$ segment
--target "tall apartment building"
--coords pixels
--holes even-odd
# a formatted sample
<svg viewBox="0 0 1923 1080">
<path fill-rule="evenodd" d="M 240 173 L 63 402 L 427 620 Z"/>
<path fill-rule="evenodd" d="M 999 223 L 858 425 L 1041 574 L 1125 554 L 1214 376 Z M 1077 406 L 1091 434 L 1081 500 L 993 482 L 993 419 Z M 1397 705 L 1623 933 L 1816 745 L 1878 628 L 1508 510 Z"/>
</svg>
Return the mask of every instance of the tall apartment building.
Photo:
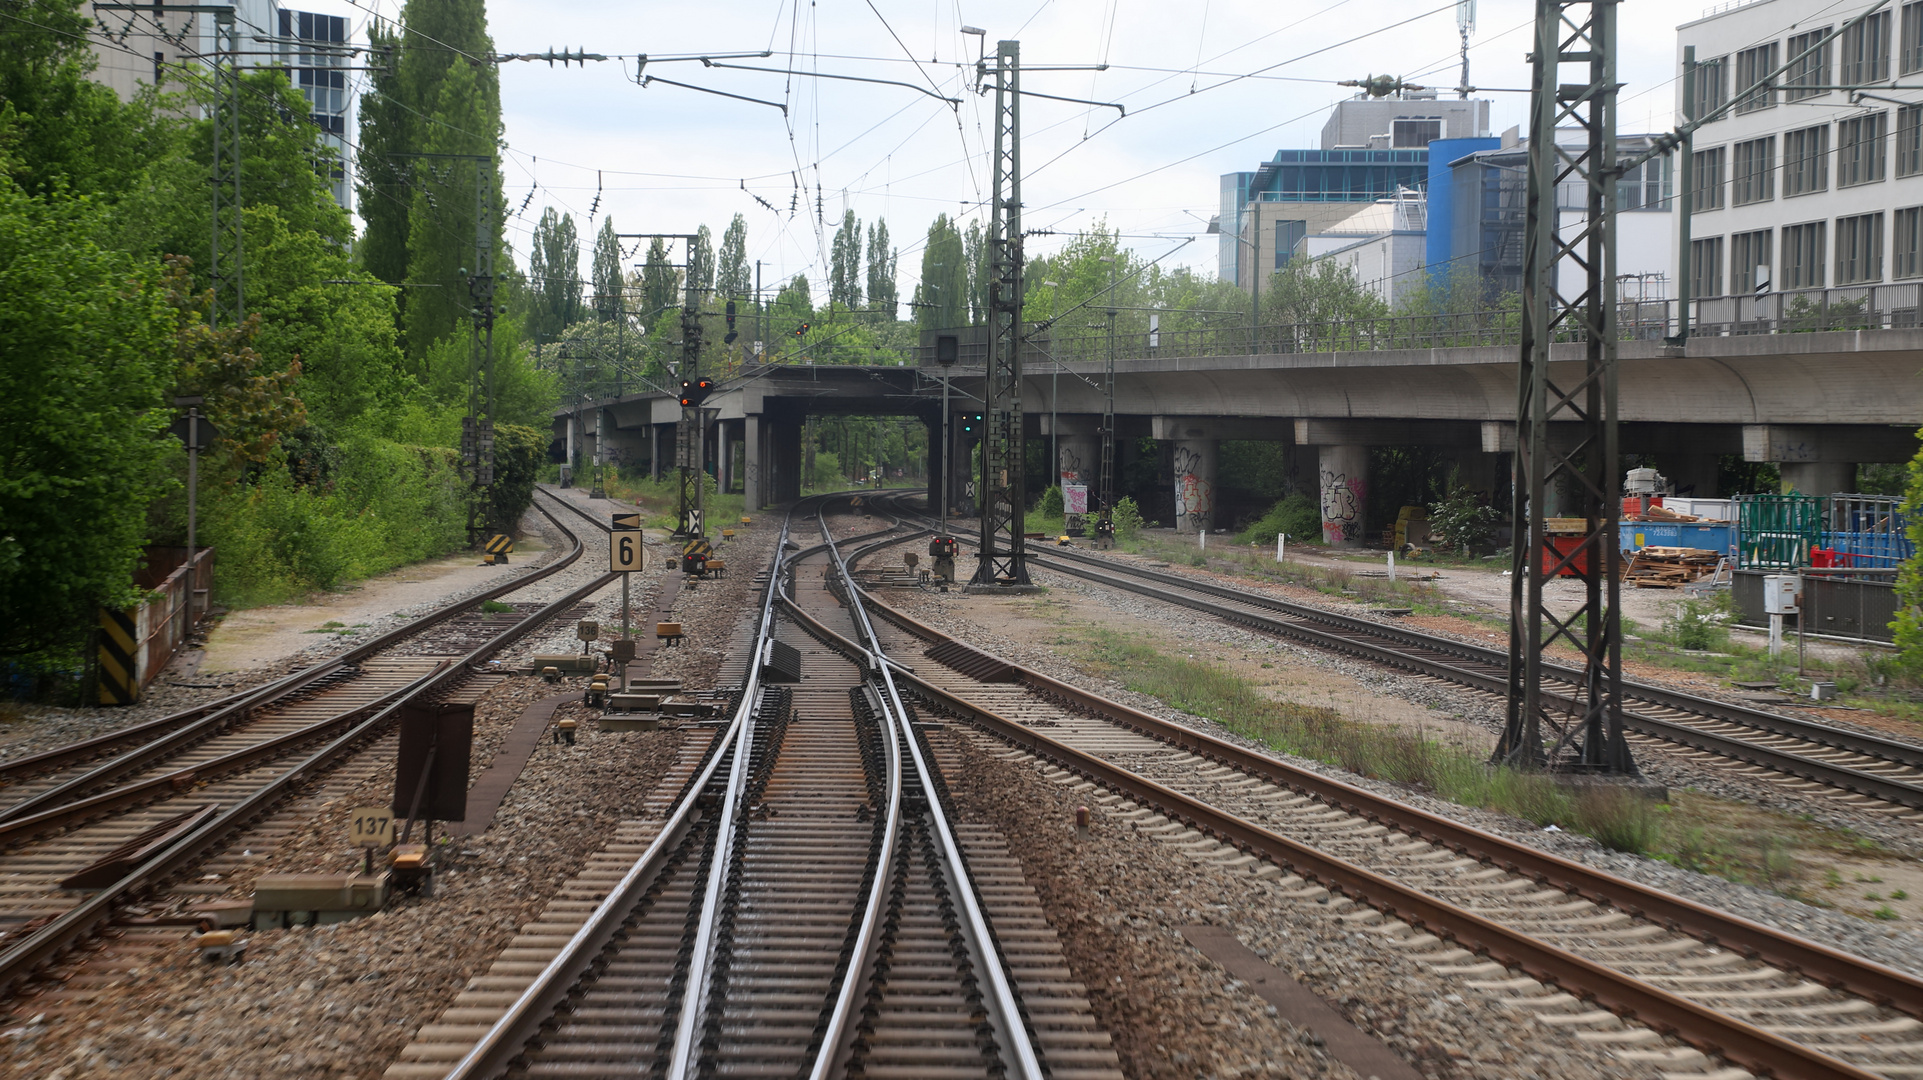
<svg viewBox="0 0 1923 1080">
<path fill-rule="evenodd" d="M 1867 287 L 1923 280 L 1923 90 L 1901 88 L 1923 79 L 1923 0 L 1898 0 L 1846 31 L 1842 25 L 1871 6 L 1864 0 L 1754 0 L 1710 12 L 1678 28 L 1678 72 L 1686 47 L 1693 47 L 1698 64 L 1693 103 L 1698 117 L 1734 100 L 1727 115 L 1700 128 L 1694 136 L 1690 249 L 1676 252 L 1678 274 L 1687 274 L 1693 296 L 1744 298 L 1709 301 L 1699 311 L 1706 322 L 1745 319 L 1759 304 L 1795 303 L 1799 291 L 1844 289 L 1827 295 L 1803 292 L 1812 301 L 1889 304 Z M 1794 67 L 1772 82 L 1763 81 L 1770 71 L 1800 56 Z M 1684 112 L 1683 79 L 1677 79 L 1678 113 Z M 1914 294 L 1902 306 L 1915 307 Z"/>
<path fill-rule="evenodd" d="M 281 9 L 275 0 L 237 0 L 235 5 L 239 50 L 244 68 L 281 68 L 308 99 L 310 119 L 323 131 L 325 141 L 336 150 L 340 160 L 328 173 L 336 203 L 348 208 L 352 189 L 350 140 L 353 123 L 354 95 L 346 77 L 350 60 L 325 47 L 346 44 L 350 29 L 344 17 Z M 122 100 L 130 100 L 145 87 L 157 85 L 170 93 L 184 90 L 179 64 L 200 64 L 224 47 L 224 34 L 212 14 L 168 11 L 165 3 L 158 11 L 100 12 L 89 40 L 97 61 L 93 79 L 115 90 Z"/>
</svg>

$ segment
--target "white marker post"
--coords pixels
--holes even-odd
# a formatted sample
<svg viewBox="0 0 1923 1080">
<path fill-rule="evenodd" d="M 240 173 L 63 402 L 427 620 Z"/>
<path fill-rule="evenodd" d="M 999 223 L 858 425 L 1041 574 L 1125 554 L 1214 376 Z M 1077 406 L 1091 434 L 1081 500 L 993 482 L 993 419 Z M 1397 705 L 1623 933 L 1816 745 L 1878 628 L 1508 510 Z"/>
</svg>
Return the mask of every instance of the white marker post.
<svg viewBox="0 0 1923 1080">
<path fill-rule="evenodd" d="M 1279 563 L 1284 562 L 1286 533 L 1278 532 L 1277 538 L 1276 561 Z"/>
<path fill-rule="evenodd" d="M 1391 550 L 1387 555 L 1387 575 L 1390 582 L 1395 582 L 1395 553 Z"/>
</svg>

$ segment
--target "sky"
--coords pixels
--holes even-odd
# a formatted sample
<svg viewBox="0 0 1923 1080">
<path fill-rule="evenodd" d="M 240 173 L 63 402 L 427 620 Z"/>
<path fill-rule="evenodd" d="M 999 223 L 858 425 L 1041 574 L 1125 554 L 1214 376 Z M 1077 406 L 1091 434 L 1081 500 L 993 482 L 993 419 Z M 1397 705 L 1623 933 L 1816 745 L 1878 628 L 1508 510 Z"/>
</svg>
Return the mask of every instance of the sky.
<svg viewBox="0 0 1923 1080">
<path fill-rule="evenodd" d="M 1386 73 L 1454 95 L 1460 64 L 1455 0 L 1306 0 L 1288 5 L 1241 0 L 710 0 L 683 3 L 497 0 L 488 7 L 497 52 L 596 51 L 611 59 L 572 66 L 511 62 L 501 65 L 509 239 L 520 262 L 544 205 L 573 214 L 585 249 L 606 215 L 628 233 L 689 233 L 706 223 L 718 238 L 736 212 L 747 221 L 748 255 L 770 290 L 800 272 L 822 298 L 828 250 L 845 209 L 866 223 L 885 218 L 899 255 L 899 295 L 912 297 L 926 228 L 937 213 L 986 223 L 993 99 L 976 93 L 974 65 L 984 42 L 1019 41 L 1025 91 L 1103 103 L 1094 105 L 1025 96 L 1022 103 L 1023 222 L 1032 258 L 1103 224 L 1143 258 L 1214 274 L 1217 246 L 1202 237 L 1224 173 L 1251 170 L 1281 148 L 1314 148 L 1333 103 L 1357 92 L 1336 83 Z M 1666 130 L 1672 121 L 1677 23 L 1703 14 L 1695 0 L 1687 8 L 1630 0 L 1619 7 L 1620 132 Z M 1526 120 L 1528 77 L 1533 0 L 1479 0 L 1470 46 L 1471 80 L 1492 103 L 1493 134 Z M 399 0 L 287 0 L 288 5 L 349 15 L 363 41 L 370 18 L 399 16 Z M 718 62 L 770 70 L 742 71 L 673 57 L 757 54 Z M 642 75 L 676 83 L 637 84 L 638 53 L 650 56 Z M 859 82 L 813 77 L 816 73 L 885 81 Z"/>
</svg>

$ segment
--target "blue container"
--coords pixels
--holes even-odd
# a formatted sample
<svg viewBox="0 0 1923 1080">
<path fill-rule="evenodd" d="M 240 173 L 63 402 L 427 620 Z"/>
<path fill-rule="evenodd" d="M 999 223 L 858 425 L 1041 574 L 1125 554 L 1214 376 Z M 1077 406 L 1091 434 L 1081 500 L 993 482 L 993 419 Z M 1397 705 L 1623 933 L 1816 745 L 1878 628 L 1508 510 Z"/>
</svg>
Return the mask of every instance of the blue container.
<svg viewBox="0 0 1923 1080">
<path fill-rule="evenodd" d="M 1623 520 L 1620 524 L 1620 542 L 1625 553 L 1632 553 L 1645 547 L 1683 547 L 1716 551 L 1720 554 L 1733 556 L 1736 552 L 1736 526 L 1732 523 L 1635 522 Z"/>
</svg>

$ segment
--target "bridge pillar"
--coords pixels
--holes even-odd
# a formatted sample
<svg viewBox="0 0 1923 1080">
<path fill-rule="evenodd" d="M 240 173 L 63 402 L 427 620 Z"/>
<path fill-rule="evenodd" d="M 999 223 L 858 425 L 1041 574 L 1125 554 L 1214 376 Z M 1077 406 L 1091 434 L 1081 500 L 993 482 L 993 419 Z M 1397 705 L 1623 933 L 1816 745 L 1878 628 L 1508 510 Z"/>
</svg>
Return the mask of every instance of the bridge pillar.
<svg viewBox="0 0 1923 1080">
<path fill-rule="evenodd" d="M 760 509 L 764 503 L 763 480 L 765 465 L 763 451 L 764 444 L 763 433 L 764 419 L 761 415 L 750 414 L 743 419 L 744 451 L 743 486 L 744 510 L 751 513 Z"/>
<path fill-rule="evenodd" d="M 1175 525 L 1177 533 L 1195 533 L 1207 531 L 1213 526 L 1215 507 L 1215 485 L 1218 459 L 1219 441 L 1214 439 L 1184 438 L 1175 441 L 1173 459 Z"/>
<path fill-rule="evenodd" d="M 651 442 L 650 480 L 656 482 L 661 479 L 663 468 L 663 425 L 657 424 L 650 424 Z"/>
<path fill-rule="evenodd" d="M 1368 447 L 1360 445 L 1324 445 L 1319 447 L 1318 485 L 1320 497 L 1323 539 L 1331 548 L 1359 548 L 1364 541 L 1368 487 Z"/>
<path fill-rule="evenodd" d="M 721 493 L 731 493 L 734 479 L 733 456 L 734 443 L 733 434 L 735 421 L 716 420 L 717 460 L 717 490 Z"/>
</svg>

